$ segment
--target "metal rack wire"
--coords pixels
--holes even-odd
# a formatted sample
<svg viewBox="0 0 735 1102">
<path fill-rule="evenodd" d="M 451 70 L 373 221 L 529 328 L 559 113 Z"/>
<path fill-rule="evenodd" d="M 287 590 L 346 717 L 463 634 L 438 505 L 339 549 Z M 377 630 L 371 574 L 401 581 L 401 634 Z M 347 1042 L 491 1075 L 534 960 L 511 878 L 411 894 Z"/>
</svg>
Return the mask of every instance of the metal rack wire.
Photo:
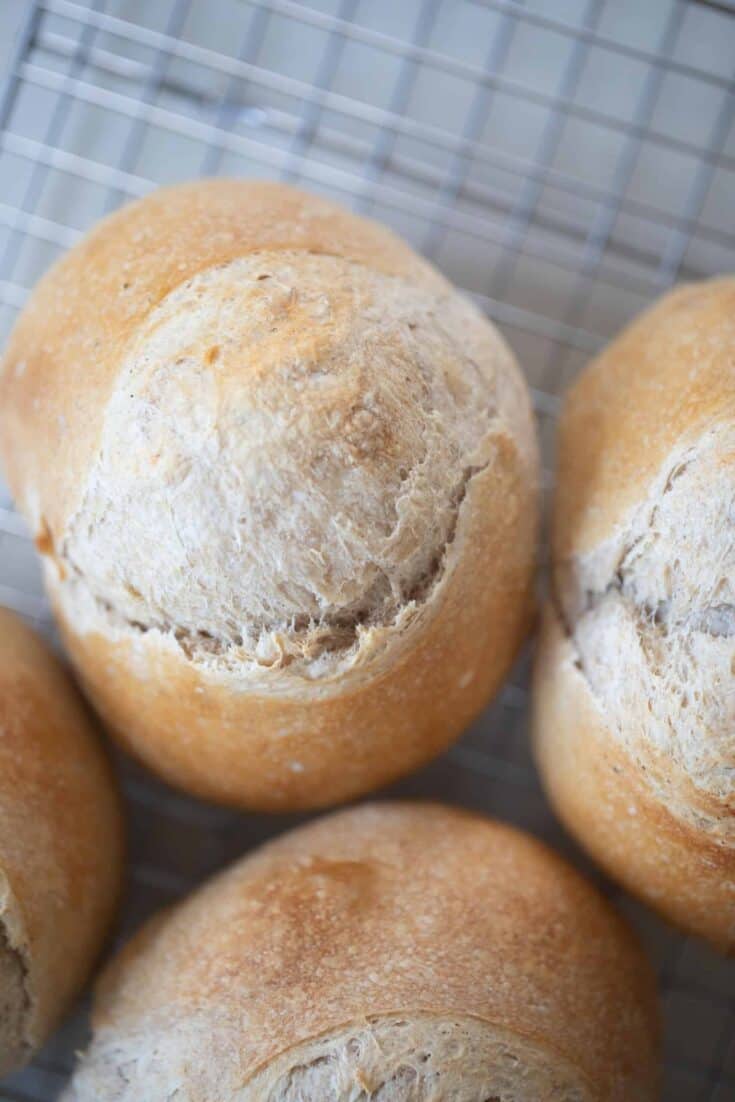
<svg viewBox="0 0 735 1102">
<path fill-rule="evenodd" d="M 470 293 L 503 328 L 528 373 L 548 459 L 559 394 L 584 361 L 634 313 L 674 281 L 735 269 L 735 7 L 725 0 L 555 0 L 404 0 L 46 0 L 11 6 L 20 25 L 0 97 L 0 340 L 4 338 L 29 289 L 54 257 L 105 211 L 160 184 L 199 174 L 271 175 L 302 183 L 389 222 Z M 601 883 L 642 932 L 659 967 L 666 1022 L 666 1102 L 724 1102 L 735 1098 L 735 964 L 672 932 L 605 882 Z M 288 824 L 211 808 L 171 793 L 125 762 L 122 767 L 131 808 L 132 874 L 121 935 L 251 845 Z M 526 744 L 526 664 L 524 660 L 501 696 L 449 755 L 397 788 L 481 807 L 541 834 L 596 876 L 550 816 L 531 765 Z M 35 559 L 23 524 L 0 485 L 0 599 L 51 632 Z M 0 1086 L 0 1099 L 55 1099 L 87 1032 L 83 1007 L 29 1069 Z"/>
</svg>

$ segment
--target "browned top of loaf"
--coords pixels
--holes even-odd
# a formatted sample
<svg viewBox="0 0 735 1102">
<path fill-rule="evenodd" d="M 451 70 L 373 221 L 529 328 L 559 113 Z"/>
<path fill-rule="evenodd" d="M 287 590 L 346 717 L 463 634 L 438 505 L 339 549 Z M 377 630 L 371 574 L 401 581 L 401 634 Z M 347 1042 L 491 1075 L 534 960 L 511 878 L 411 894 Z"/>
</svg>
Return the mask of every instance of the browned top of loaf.
<svg viewBox="0 0 735 1102">
<path fill-rule="evenodd" d="M 41 526 L 37 501 L 27 500 L 27 489 L 44 486 L 43 519 L 55 540 L 75 506 L 100 437 L 102 418 L 126 349 L 144 319 L 171 291 L 201 271 L 260 250 L 294 250 L 338 256 L 430 288 L 446 290 L 444 279 L 388 230 L 320 198 L 273 182 L 208 180 L 160 190 L 108 217 L 51 269 L 34 292 L 11 338 L 0 376 L 0 431 L 4 439 L 4 460 L 14 493 L 35 525 Z M 19 449 L 14 445 L 29 434 L 44 442 L 44 449 Z M 54 470 L 38 470 L 44 452 L 55 455 Z M 64 430 L 73 423 L 73 434 Z"/>
<path fill-rule="evenodd" d="M 135 1049 L 135 1036 L 176 1035 L 177 1025 L 191 1038 L 206 1031 L 207 1059 L 224 1058 L 227 1073 L 242 1084 L 259 1067 L 298 1043 L 374 1015 L 422 1013 L 474 1016 L 534 1042 L 580 1068 L 598 1098 L 627 1097 L 623 1085 L 650 1083 L 655 1060 L 655 1002 L 648 967 L 623 924 L 595 891 L 569 866 L 539 843 L 509 827 L 439 805 L 383 804 L 337 813 L 280 838 L 233 867 L 166 916 L 148 926 L 109 969 L 100 988 L 95 1027 L 127 1053 Z"/>
<path fill-rule="evenodd" d="M 7 879 L 10 895 L 3 919 L 12 949 L 22 957 L 33 1010 L 29 1027 L 34 1042 L 43 1035 L 82 980 L 98 950 L 117 899 L 121 879 L 122 837 L 120 809 L 111 770 L 95 737 L 87 711 L 64 670 L 40 639 L 10 612 L 0 608 L 0 875 Z"/>
<path fill-rule="evenodd" d="M 611 536 L 633 507 L 645 498 L 676 443 L 695 438 L 713 424 L 731 421 L 735 415 L 735 277 L 725 277 L 697 284 L 680 286 L 635 320 L 583 373 L 568 393 L 561 421 L 559 442 L 559 478 L 555 510 L 555 550 L 558 557 L 586 553 Z"/>
</svg>

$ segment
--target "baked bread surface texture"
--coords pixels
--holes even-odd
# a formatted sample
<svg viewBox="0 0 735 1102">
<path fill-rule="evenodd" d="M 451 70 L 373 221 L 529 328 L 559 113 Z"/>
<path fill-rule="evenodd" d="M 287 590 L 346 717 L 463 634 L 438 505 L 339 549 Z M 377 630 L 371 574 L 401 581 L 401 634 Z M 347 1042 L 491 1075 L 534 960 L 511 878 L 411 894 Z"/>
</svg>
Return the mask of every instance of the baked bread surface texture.
<svg viewBox="0 0 735 1102">
<path fill-rule="evenodd" d="M 108 764 L 97 741 L 87 710 L 65 671 L 38 637 L 12 614 L 0 608 L 0 1073 L 6 1072 L 26 1062 L 54 1028 L 89 974 L 112 918 L 120 890 L 122 863 L 122 822 L 117 792 Z"/>
<path fill-rule="evenodd" d="M 735 420 L 735 279 L 724 278 L 675 290 L 625 331 L 585 372 L 569 393 L 560 427 L 559 481 L 554 528 L 553 603 L 547 611 L 537 665 L 534 726 L 538 760 L 556 808 L 580 840 L 617 878 L 682 927 L 705 936 L 727 950 L 735 947 Z"/>
<path fill-rule="evenodd" d="M 657 1012 L 651 972 L 627 928 L 583 878 L 539 843 L 507 827 L 461 811 L 431 805 L 386 804 L 341 812 L 285 835 L 229 869 L 172 911 L 153 920 L 110 966 L 97 991 L 93 1040 L 72 1081 L 64 1102 L 180 1100 L 184 1102 L 348 1102 L 557 1102 L 640 1102 L 657 1098 Z"/>
<path fill-rule="evenodd" d="M 504 677 L 528 628 L 536 534 L 537 452 L 528 395 L 514 359 L 491 323 L 390 232 L 317 198 L 277 184 L 208 181 L 156 193 L 105 221 L 42 280 L 12 336 L 0 379 L 0 429 L 7 476 L 43 552 L 47 585 L 72 656 L 98 708 L 131 749 L 171 780 L 204 796 L 262 807 L 309 806 L 348 797 L 408 770 L 446 746 L 485 703 Z"/>
</svg>

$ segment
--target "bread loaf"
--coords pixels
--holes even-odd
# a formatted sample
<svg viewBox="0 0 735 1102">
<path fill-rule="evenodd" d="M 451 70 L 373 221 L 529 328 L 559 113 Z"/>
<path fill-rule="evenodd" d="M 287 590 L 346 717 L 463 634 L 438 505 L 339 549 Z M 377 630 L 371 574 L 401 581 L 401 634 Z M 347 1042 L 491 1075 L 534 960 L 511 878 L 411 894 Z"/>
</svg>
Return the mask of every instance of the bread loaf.
<svg viewBox="0 0 735 1102">
<path fill-rule="evenodd" d="M 121 813 L 111 772 L 96 739 L 85 707 L 64 670 L 40 640 L 13 615 L 0 608 L 0 1075 L 26 1062 L 47 1037 L 87 977 L 109 925 L 119 893 L 122 861 Z"/>
<path fill-rule="evenodd" d="M 560 427 L 559 480 L 554 529 L 553 593 L 538 654 L 535 693 L 535 744 L 540 768 L 558 812 L 580 841 L 613 875 L 684 929 L 700 933 L 726 949 L 735 948 L 735 427 L 735 279 L 725 278 L 677 289 L 627 329 L 585 372 L 568 395 Z"/>
<path fill-rule="evenodd" d="M 538 842 L 512 829 L 469 813 L 436 805 L 386 804 L 340 812 L 281 837 L 229 869 L 170 912 L 150 922 L 110 967 L 99 985 L 93 1019 L 94 1037 L 65 1097 L 66 1102 L 280 1102 L 648 1102 L 657 1097 L 657 1016 L 654 986 L 648 966 L 624 924 L 580 876 Z"/>
<path fill-rule="evenodd" d="M 513 357 L 493 327 L 434 270 L 387 231 L 320 199 L 277 184 L 207 181 L 159 192 L 107 219 L 42 280 L 12 335 L 0 381 L 0 432 L 7 475 L 43 553 L 47 585 L 69 648 L 94 702 L 127 746 L 172 782 L 209 798 L 268 809 L 318 805 L 352 796 L 411 769 L 449 744 L 498 688 L 528 627 L 536 529 L 537 454 L 528 396 Z"/>
</svg>

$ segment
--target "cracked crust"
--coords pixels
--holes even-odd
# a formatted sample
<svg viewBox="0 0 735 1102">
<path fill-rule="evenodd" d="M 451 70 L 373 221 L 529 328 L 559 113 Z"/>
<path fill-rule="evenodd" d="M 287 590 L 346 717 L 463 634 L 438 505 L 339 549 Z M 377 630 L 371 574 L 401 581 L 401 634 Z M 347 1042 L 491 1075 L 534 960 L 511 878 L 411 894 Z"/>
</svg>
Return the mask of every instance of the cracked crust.
<svg viewBox="0 0 735 1102">
<path fill-rule="evenodd" d="M 735 279 L 723 279 L 676 291 L 631 326 L 588 370 L 569 395 L 560 430 L 560 485 L 554 525 L 553 591 L 537 662 L 534 730 L 538 759 L 558 811 L 587 848 L 616 876 L 683 927 L 705 935 L 727 949 L 735 948 L 735 697 L 732 692 L 735 651 Z"/>
<path fill-rule="evenodd" d="M 145 320 L 123 363 L 105 414 L 100 446 L 59 552 L 70 584 L 83 585 L 121 621 L 174 634 L 192 660 L 224 661 L 246 673 L 289 667 L 289 675 L 323 679 L 360 661 L 373 631 L 382 632 L 387 647 L 400 620 L 404 632 L 440 579 L 469 480 L 489 462 L 493 436 L 512 426 L 505 389 L 497 377 L 515 370 L 507 352 L 475 310 L 450 292 L 440 295 L 334 256 L 259 252 L 225 265 L 206 269 L 167 296 Z"/>
<path fill-rule="evenodd" d="M 682 930 L 702 936 L 728 954 L 735 950 L 735 880 L 732 847 L 721 843 L 690 817 L 680 817 L 670 810 L 688 794 L 695 804 L 698 795 L 683 777 L 673 778 L 665 763 L 647 750 L 644 762 L 630 755 L 611 731 L 609 721 L 581 668 L 579 654 L 550 603 L 544 610 L 534 673 L 533 696 L 534 751 L 547 791 L 557 813 L 582 846 L 617 880 Z M 674 788 L 673 800 L 666 793 Z"/>
<path fill-rule="evenodd" d="M 537 841 L 508 827 L 462 811 L 432 805 L 388 803 L 334 814 L 275 840 L 230 868 L 172 911 L 153 920 L 111 965 L 98 987 L 90 1047 L 74 1076 L 65 1102 L 202 1101 L 216 1097 L 221 1102 L 631 1102 L 652 1102 L 657 1096 L 658 1021 L 651 971 L 626 926 L 578 874 Z"/>
<path fill-rule="evenodd" d="M 538 1044 L 473 1017 L 411 1014 L 371 1018 L 323 1038 L 300 1044 L 278 1056 L 250 1080 L 237 1102 L 354 1102 L 356 1095 L 360 1102 L 553 1102 L 561 1097 L 566 1102 L 590 1102 L 594 1096 L 579 1068 Z"/>
<path fill-rule="evenodd" d="M 581 667 L 624 747 L 639 762 L 654 754 L 660 765 L 649 768 L 649 781 L 675 812 L 732 845 L 735 841 L 735 701 L 731 692 L 735 647 L 735 428 L 726 425 L 713 429 L 675 455 L 654 484 L 649 497 L 614 538 L 591 553 L 560 565 L 555 589 L 564 620 L 577 648 Z"/>
<path fill-rule="evenodd" d="M 211 181 L 158 193 L 108 219 L 42 281 L 11 339 L 0 383 L 3 452 L 13 490 L 37 534 L 50 593 L 68 644 L 96 706 L 130 749 L 174 783 L 210 798 L 267 809 L 316 806 L 351 797 L 408 771 L 451 743 L 503 679 L 528 628 L 535 549 L 537 454 L 528 396 L 513 357 L 491 325 L 432 269 L 389 233 L 316 198 L 277 185 Z"/>
<path fill-rule="evenodd" d="M 203 625 L 205 616 L 212 615 L 209 607 L 190 625 L 171 621 L 164 611 L 144 606 L 140 589 L 125 580 L 122 592 L 133 601 L 117 603 L 102 594 L 104 586 L 92 586 L 89 575 L 72 559 L 68 544 L 54 559 L 57 575 L 62 573 L 67 605 L 76 607 L 77 623 L 83 616 L 95 630 L 102 623 L 117 631 L 145 634 L 151 630 L 173 640 L 192 663 L 256 681 L 252 673 L 283 670 L 310 680 L 325 680 L 363 663 L 382 645 L 384 650 L 404 636 L 442 581 L 456 533 L 460 511 L 472 479 L 489 467 L 490 458 L 480 466 L 466 466 L 446 502 L 443 540 L 437 547 L 419 543 L 422 565 L 406 578 L 393 578 L 380 566 L 375 578 L 353 604 L 323 610 L 297 611 L 298 605 L 280 619 L 224 618 L 211 629 Z M 231 584 L 234 598 L 252 597 L 252 593 L 239 577 Z M 210 597 L 221 576 L 215 573 L 206 594 Z M 111 538 L 116 544 L 125 525 L 117 526 Z M 99 564 L 98 548 L 93 548 L 90 562 Z M 407 564 L 399 559 L 395 565 L 402 574 Z M 270 688 L 267 676 L 260 680 L 260 688 Z M 316 593 L 301 594 L 316 604 Z M 119 518 L 130 514 L 120 509 Z M 109 506 L 102 505 L 103 516 Z"/>
<path fill-rule="evenodd" d="M 86 979 L 110 924 L 119 894 L 122 863 L 122 823 L 118 799 L 110 769 L 97 742 L 83 704 L 61 666 L 36 636 L 10 613 L 0 609 L 0 990 L 0 1069 L 5 1072 L 25 1062 L 46 1039 Z"/>
</svg>

